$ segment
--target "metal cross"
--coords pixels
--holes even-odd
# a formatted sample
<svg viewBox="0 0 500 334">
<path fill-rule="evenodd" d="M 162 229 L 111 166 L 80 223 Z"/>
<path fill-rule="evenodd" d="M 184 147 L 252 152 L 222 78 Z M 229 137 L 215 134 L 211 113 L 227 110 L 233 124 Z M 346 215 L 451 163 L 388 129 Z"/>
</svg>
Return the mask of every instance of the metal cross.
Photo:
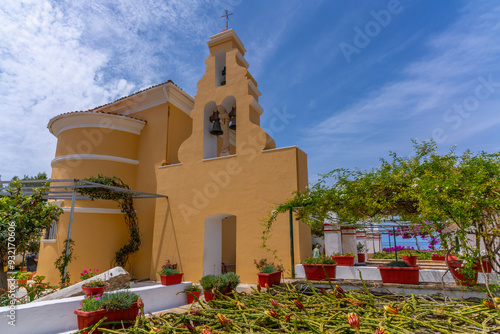
<svg viewBox="0 0 500 334">
<path fill-rule="evenodd" d="M 225 9 L 225 15 L 220 16 L 221 18 L 226 17 L 226 29 L 227 31 L 228 27 L 229 16 L 235 14 L 233 13 L 228 13 L 228 9 Z"/>
</svg>

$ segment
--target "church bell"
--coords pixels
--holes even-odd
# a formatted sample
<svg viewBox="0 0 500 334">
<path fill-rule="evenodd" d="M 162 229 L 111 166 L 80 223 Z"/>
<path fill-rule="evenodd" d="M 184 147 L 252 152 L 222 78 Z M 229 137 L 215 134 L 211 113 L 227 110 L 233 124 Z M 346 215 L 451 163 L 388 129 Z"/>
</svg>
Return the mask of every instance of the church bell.
<svg viewBox="0 0 500 334">
<path fill-rule="evenodd" d="M 223 134 L 220 123 L 220 119 L 218 117 L 213 121 L 213 125 L 212 128 L 210 132 L 211 135 L 219 136 Z"/>
<path fill-rule="evenodd" d="M 230 129 L 234 131 L 236 130 L 236 108 L 237 107 L 233 106 L 229 114 L 229 115 L 231 118 L 231 122 L 229 126 L 229 130 Z"/>
<path fill-rule="evenodd" d="M 236 116 L 234 113 L 231 118 L 231 122 L 229 126 L 229 130 L 230 129 L 234 131 L 236 130 Z"/>
</svg>

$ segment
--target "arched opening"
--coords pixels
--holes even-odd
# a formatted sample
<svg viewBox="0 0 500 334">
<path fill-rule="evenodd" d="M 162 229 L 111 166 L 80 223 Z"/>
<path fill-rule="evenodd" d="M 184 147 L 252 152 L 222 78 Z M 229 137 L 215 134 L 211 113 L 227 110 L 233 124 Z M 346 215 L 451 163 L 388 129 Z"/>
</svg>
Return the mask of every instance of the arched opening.
<svg viewBox="0 0 500 334">
<path fill-rule="evenodd" d="M 226 84 L 226 51 L 224 50 L 220 50 L 222 51 L 217 52 L 215 56 L 215 87 L 217 87 L 222 86 Z"/>
<path fill-rule="evenodd" d="M 210 122 L 210 116 L 212 116 L 213 112 L 217 110 L 217 106 L 215 102 L 211 101 L 205 105 L 204 114 L 204 118 L 203 151 L 203 159 L 213 158 L 217 157 L 217 138 L 219 137 L 210 134 L 212 127 L 212 122 Z"/>
<path fill-rule="evenodd" d="M 236 271 L 236 216 L 228 214 L 217 214 L 205 218 L 203 269 L 203 276 L 210 274 L 214 275 L 218 275 L 224 272 L 231 271 Z"/>
<path fill-rule="evenodd" d="M 227 96 L 223 101 L 221 104 L 226 110 L 228 114 L 232 115 L 231 114 L 232 110 L 235 114 L 235 116 L 234 120 L 238 120 L 237 119 L 236 110 L 236 100 L 234 96 Z M 231 119 L 229 133 L 229 151 L 231 155 L 236 154 L 236 129 L 231 129 L 231 125 L 232 125 L 236 126 L 236 122 L 231 122 L 233 121 L 232 117 Z"/>
</svg>

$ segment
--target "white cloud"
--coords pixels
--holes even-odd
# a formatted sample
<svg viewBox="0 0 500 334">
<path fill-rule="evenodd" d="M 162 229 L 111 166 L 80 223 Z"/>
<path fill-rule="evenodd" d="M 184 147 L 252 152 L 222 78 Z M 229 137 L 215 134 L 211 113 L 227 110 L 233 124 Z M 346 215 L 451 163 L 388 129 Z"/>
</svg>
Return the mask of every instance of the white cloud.
<svg viewBox="0 0 500 334">
<path fill-rule="evenodd" d="M 34 174 L 40 171 L 50 172 L 50 162 L 54 156 L 56 139 L 45 129 L 49 119 L 63 112 L 93 108 L 134 92 L 143 87 L 171 79 L 192 94 L 205 64 L 197 58 L 201 53 L 206 52 L 204 43 L 209 31 L 214 31 L 215 21 L 207 19 L 207 9 L 215 9 L 211 3 L 192 0 L 178 0 L 165 2 L 135 1 L 91 1 L 7 0 L 0 4 L 0 75 L 0 111 L 2 118 L 0 125 L 0 173 L 5 181 L 15 175 Z M 192 66 L 192 59 L 198 60 L 196 66 Z M 198 53 L 185 51 L 195 49 Z"/>
</svg>

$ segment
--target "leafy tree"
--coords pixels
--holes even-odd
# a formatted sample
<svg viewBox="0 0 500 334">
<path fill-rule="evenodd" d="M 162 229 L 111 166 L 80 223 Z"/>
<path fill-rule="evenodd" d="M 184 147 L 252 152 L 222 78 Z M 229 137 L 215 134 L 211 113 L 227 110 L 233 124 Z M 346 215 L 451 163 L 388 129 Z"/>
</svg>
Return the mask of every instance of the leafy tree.
<svg viewBox="0 0 500 334">
<path fill-rule="evenodd" d="M 24 253 L 30 245 L 39 243 L 41 237 L 44 229 L 49 228 L 52 222 L 58 218 L 62 211 L 58 206 L 48 203 L 44 198 L 48 191 L 47 185 L 37 188 L 33 188 L 29 195 L 23 193 L 23 187 L 19 179 L 15 178 L 6 190 L 9 195 L 0 196 L 0 257 L 9 267 L 12 271 L 14 264 L 14 255 L 18 253 Z M 0 288 L 7 289 L 7 274 L 2 270 L 0 270 Z M 37 177 L 44 176 L 39 174 Z"/>
<path fill-rule="evenodd" d="M 490 154 L 483 152 L 475 154 L 469 151 L 458 156 L 453 148 L 445 155 L 438 154 L 435 142 L 431 141 L 419 143 L 414 141 L 414 156 L 402 157 L 390 152 L 390 161 L 382 159 L 379 167 L 368 171 L 337 169 L 323 176 L 321 180 L 306 192 L 296 193 L 294 198 L 277 206 L 266 220 L 263 238 L 264 246 L 271 231 L 272 225 L 278 214 L 286 212 L 290 208 L 295 208 L 303 221 L 311 225 L 310 215 L 322 221 L 330 212 L 336 212 L 342 224 L 355 226 L 357 221 L 367 220 L 376 221 L 391 219 L 408 222 L 412 226 L 418 226 L 420 232 L 431 234 L 433 230 L 441 231 L 441 245 L 450 251 L 456 247 L 457 240 L 469 267 L 476 265 L 481 255 L 479 249 L 480 241 L 484 242 L 488 259 L 496 264 L 497 272 L 500 264 L 496 255 L 500 253 L 500 153 Z M 476 236 L 476 242 L 471 245 L 467 238 L 468 233 Z"/>
</svg>

